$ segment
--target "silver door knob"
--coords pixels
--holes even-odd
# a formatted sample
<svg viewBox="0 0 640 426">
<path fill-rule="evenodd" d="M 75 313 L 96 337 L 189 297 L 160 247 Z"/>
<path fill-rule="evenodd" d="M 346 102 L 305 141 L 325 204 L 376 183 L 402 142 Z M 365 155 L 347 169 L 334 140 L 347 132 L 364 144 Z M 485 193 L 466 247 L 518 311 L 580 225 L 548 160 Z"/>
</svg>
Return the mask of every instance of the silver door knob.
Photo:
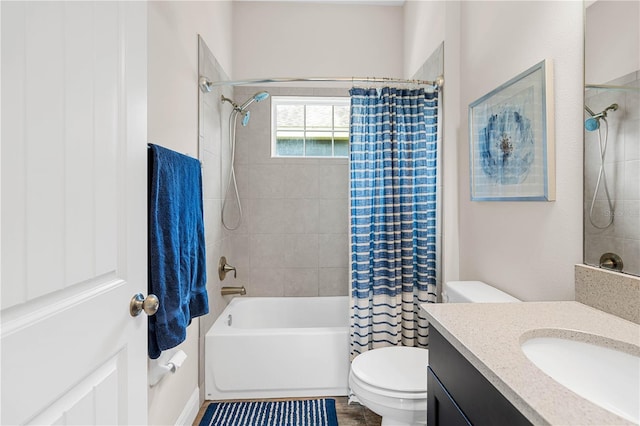
<svg viewBox="0 0 640 426">
<path fill-rule="evenodd" d="M 132 297 L 130 304 L 130 312 L 131 316 L 136 317 L 143 311 L 149 316 L 153 315 L 157 312 L 159 305 L 159 300 L 157 296 L 153 294 L 149 294 L 146 299 L 142 293 L 138 293 Z"/>
</svg>

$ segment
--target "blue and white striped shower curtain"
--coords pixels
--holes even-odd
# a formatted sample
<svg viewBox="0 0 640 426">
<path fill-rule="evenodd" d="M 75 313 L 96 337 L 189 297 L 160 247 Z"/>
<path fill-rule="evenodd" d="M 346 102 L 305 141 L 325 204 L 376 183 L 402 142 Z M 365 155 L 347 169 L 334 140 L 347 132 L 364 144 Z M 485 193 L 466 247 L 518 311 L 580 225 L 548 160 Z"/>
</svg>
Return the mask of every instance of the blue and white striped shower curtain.
<svg viewBox="0 0 640 426">
<path fill-rule="evenodd" d="M 436 189 L 437 137 L 437 93 L 427 93 L 422 89 L 399 89 L 386 87 L 381 89 L 351 88 L 350 166 L 351 290 L 352 308 L 351 357 L 370 349 L 394 345 L 426 347 L 428 343 L 428 322 L 419 309 L 419 303 L 436 302 Z"/>
</svg>

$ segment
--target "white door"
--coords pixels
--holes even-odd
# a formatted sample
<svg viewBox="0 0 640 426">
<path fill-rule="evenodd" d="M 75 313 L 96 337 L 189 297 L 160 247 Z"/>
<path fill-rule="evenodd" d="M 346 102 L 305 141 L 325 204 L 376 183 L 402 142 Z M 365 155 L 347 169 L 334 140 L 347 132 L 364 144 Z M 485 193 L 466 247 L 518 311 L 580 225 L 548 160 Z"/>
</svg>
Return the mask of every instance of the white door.
<svg viewBox="0 0 640 426">
<path fill-rule="evenodd" d="M 131 317 L 128 304 L 134 293 L 146 292 L 146 9 L 144 2 L 1 2 L 1 120 L 1 355 L 1 424 L 145 424 L 147 419 L 146 352 L 147 316 Z"/>
</svg>

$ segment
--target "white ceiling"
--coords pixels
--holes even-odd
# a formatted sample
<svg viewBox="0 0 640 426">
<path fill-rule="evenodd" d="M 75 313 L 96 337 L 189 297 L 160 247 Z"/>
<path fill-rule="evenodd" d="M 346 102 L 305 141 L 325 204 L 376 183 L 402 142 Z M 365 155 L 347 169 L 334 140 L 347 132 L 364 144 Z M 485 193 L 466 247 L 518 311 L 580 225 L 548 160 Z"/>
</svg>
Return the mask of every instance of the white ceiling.
<svg viewBox="0 0 640 426">
<path fill-rule="evenodd" d="M 406 0 L 232 0 L 235 1 L 258 1 L 263 2 L 276 1 L 287 2 L 310 3 L 340 4 L 351 5 L 364 5 L 387 6 L 403 6 Z"/>
</svg>

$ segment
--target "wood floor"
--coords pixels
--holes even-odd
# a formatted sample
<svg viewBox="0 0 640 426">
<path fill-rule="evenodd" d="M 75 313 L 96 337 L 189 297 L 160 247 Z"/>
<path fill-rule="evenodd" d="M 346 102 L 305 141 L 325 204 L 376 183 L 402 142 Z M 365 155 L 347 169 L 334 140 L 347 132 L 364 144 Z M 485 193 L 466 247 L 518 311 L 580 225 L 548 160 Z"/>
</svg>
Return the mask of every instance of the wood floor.
<svg viewBox="0 0 640 426">
<path fill-rule="evenodd" d="M 343 396 L 332 397 L 336 402 L 336 409 L 339 426 L 381 426 L 381 417 L 361 405 L 356 403 L 348 404 L 348 398 Z M 211 401 L 205 401 L 199 411 L 198 415 L 194 421 L 193 426 L 198 426 L 200 421 L 202 418 L 207 407 Z"/>
</svg>

